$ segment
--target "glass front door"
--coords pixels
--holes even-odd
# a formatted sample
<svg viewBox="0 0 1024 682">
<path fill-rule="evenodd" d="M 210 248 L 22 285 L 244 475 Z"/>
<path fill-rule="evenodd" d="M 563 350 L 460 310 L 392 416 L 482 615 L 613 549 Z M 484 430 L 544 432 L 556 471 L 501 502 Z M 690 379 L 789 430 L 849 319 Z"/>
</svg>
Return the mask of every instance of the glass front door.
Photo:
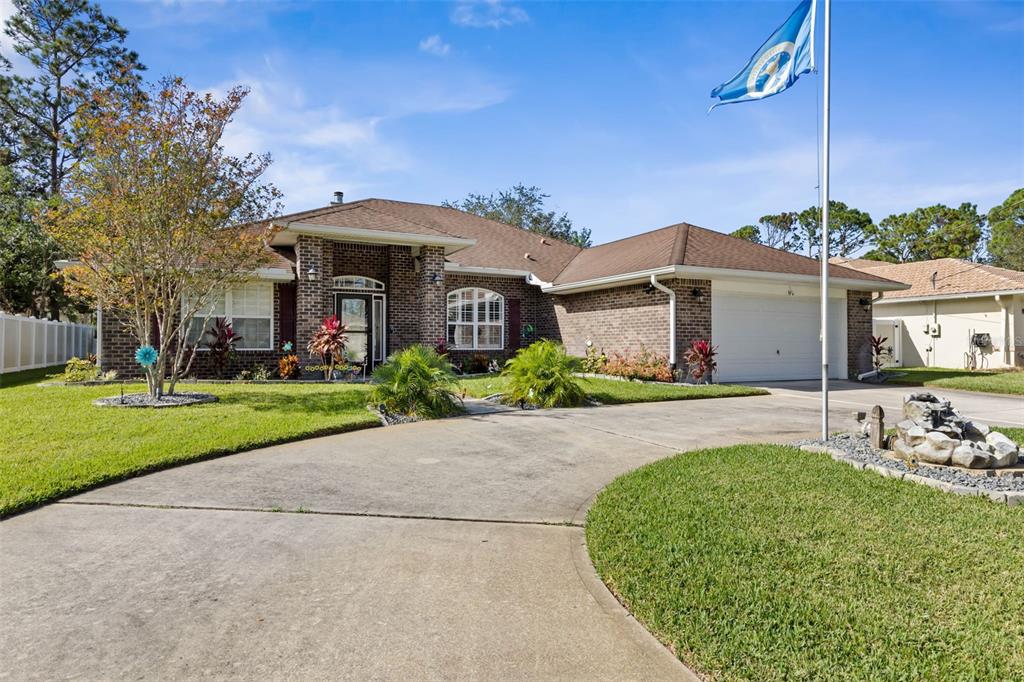
<svg viewBox="0 0 1024 682">
<path fill-rule="evenodd" d="M 348 338 L 344 353 L 346 362 L 357 364 L 372 364 L 369 360 L 369 354 L 373 346 L 373 331 L 371 298 L 367 296 L 340 293 L 336 295 L 336 314 L 341 322 L 346 328 L 346 334 Z"/>
</svg>

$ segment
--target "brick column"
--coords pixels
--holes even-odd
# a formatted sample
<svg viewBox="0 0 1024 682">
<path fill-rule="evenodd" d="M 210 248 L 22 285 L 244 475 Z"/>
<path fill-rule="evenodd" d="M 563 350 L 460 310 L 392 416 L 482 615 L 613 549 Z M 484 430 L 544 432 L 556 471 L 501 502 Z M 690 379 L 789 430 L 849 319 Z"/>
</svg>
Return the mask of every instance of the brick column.
<svg viewBox="0 0 1024 682">
<path fill-rule="evenodd" d="M 683 354 L 690 346 L 692 341 L 700 339 L 712 340 L 711 280 L 674 279 L 662 283 L 673 289 L 676 293 L 676 348 L 677 368 L 685 370 L 686 366 Z"/>
<path fill-rule="evenodd" d="M 417 280 L 417 287 L 421 298 L 422 312 L 420 319 L 419 341 L 424 345 L 433 346 L 437 344 L 438 340 L 446 338 L 446 296 L 443 282 L 434 283 L 436 274 L 443 278 L 444 252 L 443 247 L 433 246 L 423 246 L 420 251 L 420 268 Z"/>
<path fill-rule="evenodd" d="M 300 235 L 295 246 L 297 259 L 296 324 L 296 351 L 302 358 L 307 355 L 306 348 L 314 332 L 318 329 L 325 314 L 324 305 L 324 279 L 326 275 L 324 259 L 325 243 L 322 238 Z M 316 273 L 316 278 L 310 281 L 308 273 L 312 267 Z"/>
<path fill-rule="evenodd" d="M 871 292 L 847 290 L 847 366 L 848 378 L 855 378 L 858 374 L 872 370 L 872 357 L 869 337 L 873 334 Z M 867 306 L 861 304 L 862 299 L 867 299 Z"/>
</svg>

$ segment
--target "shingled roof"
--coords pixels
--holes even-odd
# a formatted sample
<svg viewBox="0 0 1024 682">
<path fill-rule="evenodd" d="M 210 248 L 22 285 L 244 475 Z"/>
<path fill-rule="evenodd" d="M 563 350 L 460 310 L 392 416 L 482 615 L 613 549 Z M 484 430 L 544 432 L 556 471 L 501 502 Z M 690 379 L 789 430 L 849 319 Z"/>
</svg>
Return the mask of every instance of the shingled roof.
<svg viewBox="0 0 1024 682">
<path fill-rule="evenodd" d="M 840 261 L 848 268 L 855 268 L 863 272 L 910 284 L 909 289 L 884 293 L 884 299 L 891 299 L 952 296 L 990 292 L 1024 291 L 1024 272 L 951 258 L 929 260 L 899 264 L 857 259 Z"/>
<path fill-rule="evenodd" d="M 439 237 L 472 240 L 472 244 L 458 247 L 447 257 L 449 261 L 463 267 L 528 272 L 547 282 L 562 285 L 645 271 L 674 265 L 807 276 L 818 276 L 820 266 L 817 260 L 756 244 L 707 229 L 681 223 L 586 249 L 568 243 L 452 208 L 425 204 L 370 198 L 283 216 L 273 222 L 282 227 L 292 224 L 420 235 L 426 239 Z M 829 273 L 836 278 L 886 284 L 893 282 L 872 273 L 831 264 Z"/>
<path fill-rule="evenodd" d="M 566 284 L 677 265 L 695 267 L 814 276 L 819 275 L 820 265 L 818 260 L 761 245 L 686 223 L 681 223 L 584 250 L 558 275 L 554 284 Z M 830 276 L 868 282 L 889 283 L 883 276 L 830 264 Z"/>
</svg>

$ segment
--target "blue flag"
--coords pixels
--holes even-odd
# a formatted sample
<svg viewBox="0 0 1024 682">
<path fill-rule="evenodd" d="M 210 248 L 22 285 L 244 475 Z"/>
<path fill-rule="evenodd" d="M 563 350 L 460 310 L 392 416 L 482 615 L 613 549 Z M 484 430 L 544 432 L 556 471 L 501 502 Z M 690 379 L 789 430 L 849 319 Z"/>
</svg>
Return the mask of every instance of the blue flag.
<svg viewBox="0 0 1024 682">
<path fill-rule="evenodd" d="M 812 0 L 803 0 L 788 19 L 755 53 L 743 69 L 733 78 L 717 87 L 711 92 L 711 96 L 720 99 L 709 110 L 722 104 L 758 100 L 780 93 L 795 83 L 799 76 L 813 70 L 813 52 L 814 14 Z"/>
</svg>

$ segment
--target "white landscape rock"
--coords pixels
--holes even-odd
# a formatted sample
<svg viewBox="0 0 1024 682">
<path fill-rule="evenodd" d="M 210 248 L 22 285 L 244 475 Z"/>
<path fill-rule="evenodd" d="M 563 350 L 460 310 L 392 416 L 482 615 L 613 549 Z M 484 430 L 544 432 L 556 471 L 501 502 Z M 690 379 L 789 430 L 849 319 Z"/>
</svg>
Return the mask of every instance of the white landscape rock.
<svg viewBox="0 0 1024 682">
<path fill-rule="evenodd" d="M 927 433 L 924 442 L 914 446 L 914 450 L 917 454 L 919 460 L 928 463 L 944 465 L 949 464 L 954 450 L 960 445 L 961 441 L 952 438 L 940 432 L 933 431 Z"/>
<path fill-rule="evenodd" d="M 954 449 L 951 458 L 951 462 L 958 466 L 971 469 L 979 469 L 988 468 L 992 465 L 994 457 L 990 454 L 970 445 L 964 444 Z"/>
</svg>

